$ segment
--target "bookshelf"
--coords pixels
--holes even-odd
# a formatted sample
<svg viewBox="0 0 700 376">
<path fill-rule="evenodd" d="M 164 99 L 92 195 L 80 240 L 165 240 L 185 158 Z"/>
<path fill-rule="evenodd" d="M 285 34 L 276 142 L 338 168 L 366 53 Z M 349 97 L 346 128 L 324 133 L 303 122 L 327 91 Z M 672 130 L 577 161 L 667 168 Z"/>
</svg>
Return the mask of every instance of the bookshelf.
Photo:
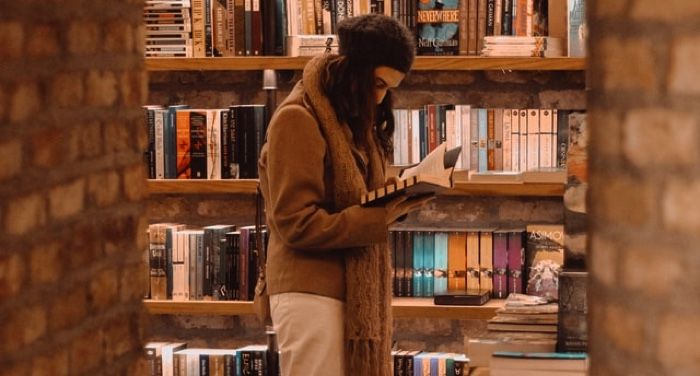
<svg viewBox="0 0 700 376">
<path fill-rule="evenodd" d="M 394 318 L 431 318 L 454 319 L 489 319 L 495 316 L 496 309 L 503 307 L 504 299 L 494 299 L 481 306 L 435 306 L 431 298 L 394 298 L 392 303 Z M 253 315 L 252 302 L 246 301 L 177 301 L 155 300 L 144 300 L 144 305 L 150 314 L 225 315 L 233 316 L 240 315 Z"/>
<path fill-rule="evenodd" d="M 480 182 L 456 181 L 453 189 L 444 194 L 449 195 L 464 196 L 468 195 L 489 196 L 522 196 L 545 197 L 563 197 L 564 187 L 564 182 Z M 162 180 L 148 180 L 148 189 L 151 194 L 228 194 L 232 193 L 241 194 L 252 194 L 256 192 L 257 179 L 219 180 L 177 180 L 166 179 Z"/>
<path fill-rule="evenodd" d="M 451 71 L 466 70 L 478 71 L 483 70 L 524 70 L 547 71 L 581 71 L 585 69 L 585 59 L 564 57 L 550 58 L 502 58 L 467 56 L 432 57 L 426 56 L 417 56 L 412 69 L 431 71 L 447 70 Z M 199 58 L 147 58 L 145 63 L 147 71 L 213 71 L 236 70 L 261 70 L 265 69 L 282 70 L 301 70 L 310 59 L 309 57 L 292 57 L 262 56 L 261 57 Z"/>
</svg>

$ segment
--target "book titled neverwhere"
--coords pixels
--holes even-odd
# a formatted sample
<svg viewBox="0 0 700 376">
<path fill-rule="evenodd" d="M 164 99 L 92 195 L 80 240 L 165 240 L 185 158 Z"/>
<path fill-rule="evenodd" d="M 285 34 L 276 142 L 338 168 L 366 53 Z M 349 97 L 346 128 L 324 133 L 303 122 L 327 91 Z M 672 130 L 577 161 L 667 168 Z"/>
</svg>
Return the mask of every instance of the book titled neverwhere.
<svg viewBox="0 0 700 376">
<path fill-rule="evenodd" d="M 366 193 L 361 196 L 361 205 L 368 207 L 381 206 L 393 199 L 401 195 L 407 195 L 411 197 L 417 197 L 428 196 L 453 187 L 454 186 L 452 177 L 455 165 L 461 152 L 461 145 L 449 150 L 448 151 L 446 143 L 442 143 L 429 154 L 417 165 L 404 169 L 399 176 L 398 182 L 383 187 Z"/>
</svg>

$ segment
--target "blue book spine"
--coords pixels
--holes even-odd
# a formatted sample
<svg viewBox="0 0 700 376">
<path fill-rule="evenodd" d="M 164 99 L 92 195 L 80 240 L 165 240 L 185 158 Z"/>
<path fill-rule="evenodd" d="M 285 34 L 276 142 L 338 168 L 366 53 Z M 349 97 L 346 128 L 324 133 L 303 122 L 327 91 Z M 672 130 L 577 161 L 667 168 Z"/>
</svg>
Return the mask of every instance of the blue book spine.
<svg viewBox="0 0 700 376">
<path fill-rule="evenodd" d="M 478 111 L 478 135 L 479 139 L 478 150 L 479 153 L 478 158 L 478 172 L 485 172 L 488 170 L 487 165 L 487 109 L 481 107 Z"/>
<path fill-rule="evenodd" d="M 434 375 L 438 376 L 440 375 L 439 370 L 439 361 L 438 354 L 434 353 L 432 353 L 430 357 L 430 376 Z"/>
<path fill-rule="evenodd" d="M 423 276 L 423 296 L 429 297 L 434 296 L 434 278 L 435 256 L 435 237 L 433 232 L 427 232 L 423 240 L 423 269 L 424 267 Z"/>
<path fill-rule="evenodd" d="M 425 296 L 423 293 L 423 274 L 424 270 L 423 257 L 424 252 L 423 248 L 424 238 L 424 234 L 421 232 L 414 232 L 413 249 L 413 297 L 420 297 Z"/>
<path fill-rule="evenodd" d="M 440 232 L 435 234 L 435 249 L 434 294 L 442 294 L 447 292 L 447 288 L 448 250 L 448 233 Z"/>
</svg>

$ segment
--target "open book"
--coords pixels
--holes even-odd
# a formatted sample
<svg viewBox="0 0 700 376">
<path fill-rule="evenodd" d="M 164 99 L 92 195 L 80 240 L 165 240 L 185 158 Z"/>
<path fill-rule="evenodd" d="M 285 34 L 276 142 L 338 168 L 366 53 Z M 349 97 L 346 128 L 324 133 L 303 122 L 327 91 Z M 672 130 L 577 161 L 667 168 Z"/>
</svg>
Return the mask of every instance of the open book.
<svg viewBox="0 0 700 376">
<path fill-rule="evenodd" d="M 461 145 L 447 151 L 446 143 L 442 143 L 429 154 L 417 165 L 404 169 L 399 176 L 399 180 L 397 184 L 391 184 L 381 188 L 368 192 L 361 197 L 361 205 L 367 207 L 380 206 L 400 195 L 421 196 L 434 194 L 442 190 L 452 188 L 453 184 L 452 175 L 461 151 Z"/>
</svg>

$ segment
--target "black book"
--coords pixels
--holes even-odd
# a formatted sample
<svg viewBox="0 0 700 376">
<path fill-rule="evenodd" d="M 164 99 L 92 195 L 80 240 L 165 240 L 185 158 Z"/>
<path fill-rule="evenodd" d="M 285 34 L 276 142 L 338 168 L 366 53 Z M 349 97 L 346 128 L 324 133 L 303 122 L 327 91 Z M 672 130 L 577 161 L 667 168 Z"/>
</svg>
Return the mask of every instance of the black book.
<svg viewBox="0 0 700 376">
<path fill-rule="evenodd" d="M 490 300 L 490 291 L 486 290 L 481 291 L 479 290 L 465 290 L 461 291 L 457 291 L 449 292 L 434 296 L 434 305 L 483 305 Z"/>
</svg>

